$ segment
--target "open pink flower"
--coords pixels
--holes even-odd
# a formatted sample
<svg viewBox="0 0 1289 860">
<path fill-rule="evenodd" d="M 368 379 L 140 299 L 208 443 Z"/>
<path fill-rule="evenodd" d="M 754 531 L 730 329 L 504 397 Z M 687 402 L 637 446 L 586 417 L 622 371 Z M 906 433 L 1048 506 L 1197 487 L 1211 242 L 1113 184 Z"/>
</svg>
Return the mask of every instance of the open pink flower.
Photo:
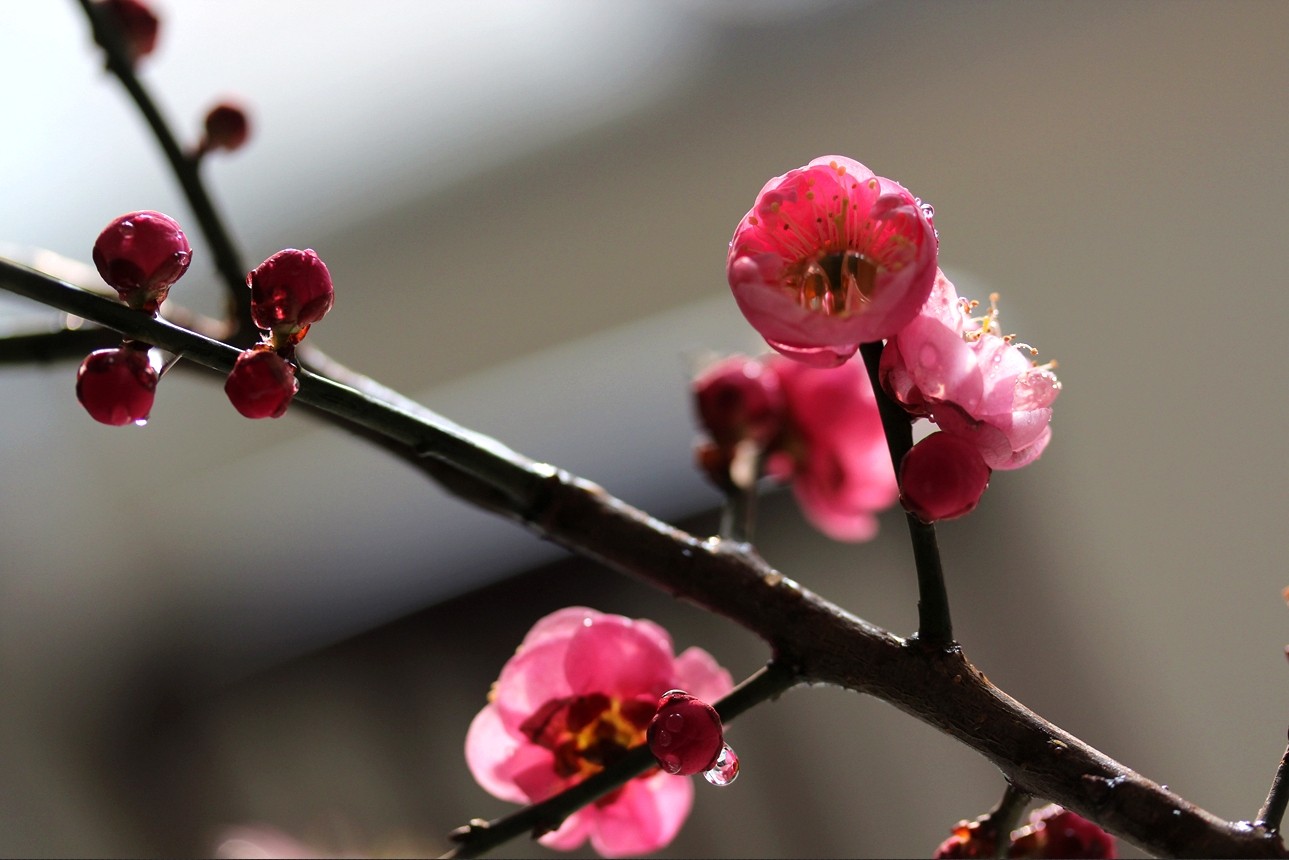
<svg viewBox="0 0 1289 860">
<path fill-rule="evenodd" d="M 874 175 L 865 165 L 841 156 L 824 156 L 768 182 L 736 229 L 727 258 L 727 276 L 737 304 L 754 328 L 780 353 L 816 366 L 835 366 L 854 354 L 859 344 L 889 338 L 914 317 L 930 291 L 936 272 L 938 241 L 928 213 L 898 182 Z"/>
<path fill-rule="evenodd" d="M 870 539 L 878 529 L 874 513 L 891 505 L 899 495 L 872 387 L 863 366 L 856 360 L 831 368 L 814 367 L 776 355 L 757 358 L 735 355 L 718 362 L 694 380 L 694 390 L 698 419 L 713 441 L 699 445 L 699 465 L 716 485 L 726 491 L 749 488 L 753 478 L 737 479 L 741 455 L 749 444 L 764 463 L 764 473 L 777 480 L 791 483 L 804 513 L 822 532 L 837 540 L 858 541 Z"/>
<path fill-rule="evenodd" d="M 938 273 L 933 289 L 920 314 L 888 342 L 882 357 L 881 376 L 885 389 L 911 413 L 928 417 L 943 430 L 973 443 L 991 470 L 1017 469 L 1039 457 L 1050 439 L 1051 405 L 1062 388 L 1050 365 L 1035 366 L 1023 351 L 998 329 L 996 307 L 981 318 L 970 318 L 969 308 L 943 273 Z"/>
<path fill-rule="evenodd" d="M 780 453 L 769 461 L 770 474 L 790 475 L 794 491 L 805 515 L 823 532 L 836 540 L 861 541 L 871 539 L 878 529 L 875 513 L 888 507 L 898 498 L 898 489 L 872 387 L 863 366 L 855 360 L 834 368 L 817 368 L 772 356 L 767 362 L 778 374 L 787 405 L 788 421 Z"/>
<path fill-rule="evenodd" d="M 601 613 L 584 607 L 569 607 L 538 620 L 503 669 L 486 706 L 473 720 L 464 745 L 468 766 L 480 785 L 498 798 L 519 803 L 538 802 L 602 770 L 643 742 L 661 694 L 678 687 L 705 701 L 715 701 L 733 689 L 731 676 L 705 651 L 692 647 L 675 657 L 669 635 L 654 622 Z M 589 838 L 596 851 L 610 857 L 644 854 L 665 846 L 672 840 L 692 807 L 692 782 L 654 770 L 567 818 L 560 828 L 540 838 L 543 844 L 562 851 L 577 848 Z"/>
</svg>

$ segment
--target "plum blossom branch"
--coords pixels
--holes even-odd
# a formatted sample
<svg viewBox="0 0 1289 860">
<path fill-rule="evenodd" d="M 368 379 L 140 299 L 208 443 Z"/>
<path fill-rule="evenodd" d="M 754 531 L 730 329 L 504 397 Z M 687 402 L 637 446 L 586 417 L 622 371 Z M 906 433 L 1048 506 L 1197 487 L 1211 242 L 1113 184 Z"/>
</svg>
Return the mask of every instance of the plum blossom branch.
<svg viewBox="0 0 1289 860">
<path fill-rule="evenodd" d="M 475 820 L 453 832 L 452 837 L 457 845 L 441 857 L 446 858 L 476 857 L 524 833 L 531 833 L 535 836 L 558 828 L 567 816 L 658 765 L 645 743 L 629 751 L 626 756 L 587 779 L 547 799 L 491 821 Z M 729 722 L 756 704 L 776 698 L 800 681 L 790 669 L 772 662 L 744 681 L 714 705 L 723 722 Z"/>
<path fill-rule="evenodd" d="M 748 545 L 715 539 L 700 540 L 613 497 L 598 486 L 549 465 L 531 461 L 490 438 L 458 426 L 370 380 L 350 374 L 345 385 L 314 372 L 302 372 L 299 400 L 316 408 L 338 426 L 356 430 L 422 467 L 456 495 L 521 523 L 544 538 L 741 624 L 771 645 L 776 660 L 804 683 L 829 683 L 881 698 L 986 756 L 1020 790 L 1055 801 L 1150 852 L 1166 856 L 1289 857 L 1280 837 L 1268 827 L 1222 820 L 1147 779 L 1038 716 L 989 682 L 958 648 L 927 649 L 866 622 L 804 588 L 770 567 Z M 77 315 L 226 374 L 239 350 L 11 262 L 0 260 L 0 288 Z M 327 372 L 326 359 L 313 368 Z"/>
<path fill-rule="evenodd" d="M 918 610 L 919 618 L 918 640 L 926 647 L 947 647 L 954 642 L 948 597 L 934 525 L 923 522 L 910 513 L 905 513 L 913 549 L 919 592 Z M 888 396 L 880 383 L 879 374 L 883 344 L 878 341 L 860 345 L 860 350 L 877 402 L 882 423 L 890 450 L 893 467 L 898 478 L 901 461 L 913 446 L 911 420 L 901 407 Z"/>
</svg>

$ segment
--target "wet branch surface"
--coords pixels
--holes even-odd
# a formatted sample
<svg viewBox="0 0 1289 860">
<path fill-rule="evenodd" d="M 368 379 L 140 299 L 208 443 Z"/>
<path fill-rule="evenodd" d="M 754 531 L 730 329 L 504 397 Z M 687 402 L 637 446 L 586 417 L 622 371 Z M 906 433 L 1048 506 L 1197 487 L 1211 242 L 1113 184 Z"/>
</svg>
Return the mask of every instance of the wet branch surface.
<svg viewBox="0 0 1289 860">
<path fill-rule="evenodd" d="M 372 381 L 302 351 L 303 362 L 312 369 L 301 373 L 298 401 L 424 469 L 450 491 L 468 501 L 519 522 L 543 538 L 735 621 L 770 644 L 777 662 L 802 682 L 831 684 L 878 697 L 954 737 L 992 761 L 1018 790 L 1060 803 L 1149 852 L 1163 856 L 1289 857 L 1279 836 L 1266 827 L 1220 819 L 1136 773 L 1043 719 L 990 683 L 957 647 L 901 638 L 852 615 L 771 568 L 746 544 L 691 536 L 608 494 L 595 484 L 520 455 L 492 439 L 459 426 Z M 0 287 L 173 352 L 223 374 L 230 370 L 239 350 L 11 262 L 0 260 Z"/>
</svg>

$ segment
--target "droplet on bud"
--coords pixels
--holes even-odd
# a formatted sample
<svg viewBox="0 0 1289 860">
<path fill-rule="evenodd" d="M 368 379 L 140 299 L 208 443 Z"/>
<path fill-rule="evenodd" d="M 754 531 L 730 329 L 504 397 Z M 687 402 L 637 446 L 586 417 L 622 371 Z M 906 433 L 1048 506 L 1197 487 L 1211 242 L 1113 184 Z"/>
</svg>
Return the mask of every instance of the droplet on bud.
<svg viewBox="0 0 1289 860">
<path fill-rule="evenodd" d="M 719 754 L 714 765 L 703 773 L 704 778 L 710 783 L 719 787 L 727 786 L 734 782 L 738 775 L 740 767 L 738 757 L 729 744 L 724 744 Z"/>
<path fill-rule="evenodd" d="M 650 750 L 661 767 L 669 773 L 680 775 L 690 775 L 706 771 L 714 767 L 724 745 L 722 724 L 715 710 L 708 704 L 681 691 L 673 690 L 660 697 L 658 709 L 649 726 L 646 737 Z"/>
</svg>

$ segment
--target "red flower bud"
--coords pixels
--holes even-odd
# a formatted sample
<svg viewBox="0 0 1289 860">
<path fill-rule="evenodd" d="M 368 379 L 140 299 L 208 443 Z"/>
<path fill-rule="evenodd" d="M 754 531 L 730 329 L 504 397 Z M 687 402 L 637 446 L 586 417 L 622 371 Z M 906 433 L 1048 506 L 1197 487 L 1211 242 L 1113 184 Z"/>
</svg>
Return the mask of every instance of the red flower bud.
<svg viewBox="0 0 1289 860">
<path fill-rule="evenodd" d="M 176 222 L 168 216 L 154 211 L 139 211 L 120 216 L 109 224 L 98 237 L 93 247 L 92 258 L 102 278 L 117 291 L 121 299 L 132 308 L 155 314 L 159 305 L 166 297 L 171 286 L 186 272 L 191 261 L 192 253 L 188 240 Z"/>
<path fill-rule="evenodd" d="M 286 249 L 273 255 L 248 274 L 247 282 L 252 291 L 252 319 L 259 328 L 284 337 L 290 343 L 296 343 L 303 338 L 311 324 L 321 319 L 333 307 L 334 291 L 328 268 L 313 250 Z"/>
<path fill-rule="evenodd" d="M 277 418 L 284 414 L 299 387 L 293 366 L 276 353 L 263 347 L 241 352 L 225 384 L 225 391 L 230 401 L 240 414 L 248 418 Z"/>
<path fill-rule="evenodd" d="M 952 835 L 938 846 L 932 856 L 934 860 L 976 860 L 976 858 L 992 858 L 996 855 L 997 838 L 994 827 L 983 824 L 979 821 L 970 821 L 962 820 L 954 827 Z"/>
<path fill-rule="evenodd" d="M 205 119 L 205 136 L 199 148 L 202 153 L 217 149 L 233 151 L 244 145 L 249 135 L 249 123 L 245 111 L 236 105 L 228 103 L 221 103 L 210 110 Z"/>
<path fill-rule="evenodd" d="M 647 731 L 647 741 L 651 751 L 662 768 L 671 774 L 688 775 L 704 772 L 713 769 L 724 746 L 722 723 L 715 710 L 708 704 L 681 691 L 673 690 L 665 694 L 659 701 L 659 707 Z"/>
<path fill-rule="evenodd" d="M 926 523 L 963 516 L 975 508 L 988 485 L 991 471 L 985 464 L 976 446 L 948 432 L 936 432 L 920 441 L 906 454 L 901 462 L 899 480 L 901 502 L 906 509 Z"/>
<path fill-rule="evenodd" d="M 720 446 L 730 447 L 747 438 L 763 447 L 781 432 L 784 420 L 785 404 L 778 375 L 773 368 L 759 360 L 735 354 L 714 364 L 695 379 L 692 386 L 700 422 L 714 441 Z"/>
<path fill-rule="evenodd" d="M 1041 858 L 1045 860 L 1060 860 L 1064 858 L 1099 858 L 1103 860 L 1113 860 L 1118 855 L 1115 839 L 1095 824 L 1054 803 L 1031 812 L 1028 825 L 1012 832 L 1012 844 L 1008 854 L 1009 858 Z"/>
<path fill-rule="evenodd" d="M 76 392 L 79 402 L 95 420 L 108 425 L 121 426 L 146 420 L 153 405 L 159 375 L 150 363 L 146 345 L 94 350 L 82 363 L 77 375 Z"/>
<path fill-rule="evenodd" d="M 159 24 L 158 18 L 147 5 L 139 0 L 102 0 L 98 7 L 114 22 L 123 41 L 132 65 L 140 58 L 153 52 L 156 46 Z"/>
</svg>

